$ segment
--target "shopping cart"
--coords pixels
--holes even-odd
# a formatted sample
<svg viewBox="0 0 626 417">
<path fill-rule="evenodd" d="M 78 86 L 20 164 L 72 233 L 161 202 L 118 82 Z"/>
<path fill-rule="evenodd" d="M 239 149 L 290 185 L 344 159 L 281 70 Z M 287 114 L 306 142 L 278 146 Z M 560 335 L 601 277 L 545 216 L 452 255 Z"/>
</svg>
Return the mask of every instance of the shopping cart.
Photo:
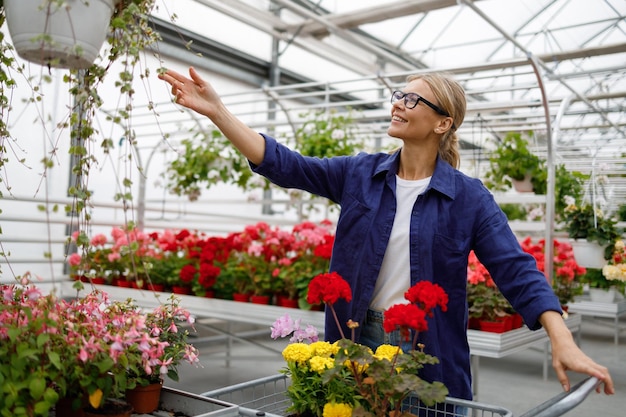
<svg viewBox="0 0 626 417">
<path fill-rule="evenodd" d="M 287 395 L 287 389 L 290 383 L 289 378 L 282 374 L 278 374 L 206 392 L 200 395 L 238 405 L 240 416 L 286 416 L 290 413 L 287 410 L 291 403 Z M 447 398 L 445 402 L 434 407 L 428 407 L 422 404 L 414 398 L 410 398 L 406 411 L 419 416 L 424 415 L 435 417 L 513 417 L 512 412 L 502 407 L 471 401 L 453 398 Z M 576 407 L 595 389 L 599 382 L 596 378 L 590 377 L 575 385 L 570 391 L 556 396 L 523 414 L 521 417 L 557 417 Z"/>
</svg>

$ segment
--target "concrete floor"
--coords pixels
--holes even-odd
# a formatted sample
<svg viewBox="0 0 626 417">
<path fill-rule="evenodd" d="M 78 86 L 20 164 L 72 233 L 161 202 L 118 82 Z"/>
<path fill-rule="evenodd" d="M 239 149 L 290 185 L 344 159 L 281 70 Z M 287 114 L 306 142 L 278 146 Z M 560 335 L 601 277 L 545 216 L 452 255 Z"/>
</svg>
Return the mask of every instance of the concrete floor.
<svg viewBox="0 0 626 417">
<path fill-rule="evenodd" d="M 197 335 L 198 341 L 197 346 L 201 353 L 201 369 L 184 364 L 180 369 L 180 382 L 167 381 L 165 385 L 193 393 L 200 393 L 277 374 L 285 365 L 280 354 L 287 341 L 273 341 L 269 336 L 271 330 L 247 325 L 236 325 L 233 329 L 246 335 L 250 341 L 233 343 L 232 354 L 228 367 L 225 358 L 226 341 L 214 331 L 199 327 Z M 542 371 L 543 351 L 539 349 L 531 349 L 499 359 L 480 358 L 477 402 L 500 406 L 512 411 L 514 416 L 519 416 L 539 404 L 552 398 L 562 390 L 551 367 L 547 380 L 543 380 Z M 581 346 L 587 354 L 610 369 L 616 388 L 616 394 L 612 396 L 592 392 L 584 402 L 565 415 L 571 417 L 604 416 L 611 417 L 626 417 L 626 333 L 622 331 L 618 346 L 614 344 L 613 328 L 583 317 L 581 340 Z M 211 321 L 206 324 L 218 329 L 224 328 L 225 323 Z M 572 374 L 570 379 L 574 382 L 584 379 L 582 375 Z"/>
</svg>

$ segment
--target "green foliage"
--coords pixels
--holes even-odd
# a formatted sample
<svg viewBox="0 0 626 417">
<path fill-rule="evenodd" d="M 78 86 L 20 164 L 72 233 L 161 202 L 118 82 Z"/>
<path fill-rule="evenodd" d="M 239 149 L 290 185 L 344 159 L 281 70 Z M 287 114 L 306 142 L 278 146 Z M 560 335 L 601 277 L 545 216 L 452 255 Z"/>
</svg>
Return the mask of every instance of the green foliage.
<svg viewBox="0 0 626 417">
<path fill-rule="evenodd" d="M 617 213 L 618 219 L 621 221 L 626 222 L 626 204 L 621 204 L 618 208 Z"/>
<path fill-rule="evenodd" d="M 555 213 L 560 214 L 564 211 L 567 206 L 568 197 L 572 197 L 575 201 L 579 201 L 582 197 L 584 193 L 584 182 L 590 178 L 590 176 L 577 171 L 568 171 L 564 165 L 560 164 L 555 166 Z M 545 190 L 544 192 L 538 194 L 545 194 Z"/>
<path fill-rule="evenodd" d="M 186 139 L 182 141 L 183 151 L 169 166 L 166 172 L 167 182 L 167 188 L 174 194 L 180 196 L 186 195 L 190 201 L 196 201 L 201 194 L 201 188 L 208 189 L 217 184 L 222 183 L 235 185 L 245 190 L 248 186 L 252 173 L 244 156 L 240 154 L 217 129 L 210 132 L 201 131 L 195 134 L 192 139 Z"/>
<path fill-rule="evenodd" d="M 527 140 L 518 132 L 509 132 L 497 145 L 489 157 L 489 168 L 485 175 L 486 176 L 485 185 L 492 190 L 501 191 L 511 188 L 512 184 L 511 180 L 523 180 L 527 175 L 531 175 L 531 180 L 535 189 L 545 188 L 546 177 L 545 162 L 529 150 Z"/>
<path fill-rule="evenodd" d="M 52 333 L 41 333 L 47 328 L 56 328 L 58 317 L 34 315 L 30 307 L 24 306 L 20 316 L 30 318 L 27 332 L 23 330 L 18 322 L 6 327 L 8 336 L 0 344 L 0 409 L 3 416 L 46 416 L 59 399 L 57 382 L 65 371 L 65 364 L 59 359 L 59 355 L 53 349 L 64 344 L 63 335 Z M 0 304 L 0 316 L 12 308 L 4 304 Z M 53 303 L 53 299 L 44 299 L 41 304 L 44 309 L 46 303 Z"/>
<path fill-rule="evenodd" d="M 609 288 L 614 284 L 607 280 L 603 274 L 602 269 L 596 268 L 587 268 L 585 274 L 581 278 L 581 282 L 588 284 L 590 288 L 605 289 Z"/>
<path fill-rule="evenodd" d="M 252 175 L 248 162 L 217 129 L 209 132 L 203 131 L 197 132 L 189 139 L 184 139 L 181 143 L 183 149 L 175 160 L 170 163 L 164 174 L 169 192 L 179 196 L 186 196 L 191 201 L 197 200 L 203 189 L 208 189 L 220 183 L 233 185 L 243 190 L 259 188 L 267 189 L 271 185 L 266 181 L 251 181 Z M 307 118 L 300 128 L 296 130 L 293 149 L 306 156 L 325 157 L 354 154 L 360 145 L 355 136 L 353 120 L 349 115 L 336 115 L 335 111 L 320 111 L 312 114 L 300 116 Z"/>
<path fill-rule="evenodd" d="M 613 245 L 622 232 L 616 225 L 617 221 L 607 216 L 599 209 L 595 209 L 591 203 L 584 203 L 578 206 L 573 204 L 566 207 L 563 213 L 563 228 L 572 239 L 585 239 L 592 242 L 596 242 L 605 248 L 605 259 L 609 259 L 613 251 Z"/>
<path fill-rule="evenodd" d="M 296 132 L 296 144 L 295 149 L 299 151 L 302 155 L 322 158 L 327 157 L 347 155 L 353 155 L 356 151 L 359 144 L 355 139 L 353 120 L 350 115 L 337 115 L 335 111 L 326 112 L 322 110 L 310 115 L 300 115 L 308 118 Z"/>
<path fill-rule="evenodd" d="M 467 284 L 467 298 L 472 301 L 469 304 L 469 313 L 470 317 L 489 321 L 493 321 L 500 317 L 507 316 L 511 310 L 511 305 L 502 294 L 496 286 L 489 286 L 484 283 L 474 285 L 472 284 Z"/>
<path fill-rule="evenodd" d="M 528 212 L 524 206 L 520 204 L 500 204 L 500 207 L 507 217 L 509 221 L 514 220 L 526 220 Z"/>
</svg>

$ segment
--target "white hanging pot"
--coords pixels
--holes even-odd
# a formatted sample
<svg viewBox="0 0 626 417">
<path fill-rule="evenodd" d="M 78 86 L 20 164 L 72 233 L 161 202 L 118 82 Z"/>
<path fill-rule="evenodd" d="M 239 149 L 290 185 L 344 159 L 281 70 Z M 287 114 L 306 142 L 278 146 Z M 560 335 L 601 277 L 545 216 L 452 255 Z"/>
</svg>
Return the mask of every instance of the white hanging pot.
<svg viewBox="0 0 626 417">
<path fill-rule="evenodd" d="M 585 239 L 571 239 L 570 241 L 576 262 L 579 265 L 586 268 L 594 268 L 598 269 L 602 268 L 607 264 L 607 260 L 604 259 L 604 252 L 605 248 L 596 242 L 590 242 Z"/>
<path fill-rule="evenodd" d="M 528 193 L 532 192 L 534 191 L 534 187 L 532 183 L 532 179 L 531 175 L 527 174 L 522 180 L 518 180 L 512 179 L 512 183 L 515 190 L 519 192 Z"/>
<path fill-rule="evenodd" d="M 98 55 L 107 35 L 116 0 L 4 0 L 6 20 L 13 45 L 20 57 L 34 63 L 60 68 L 82 69 L 91 66 Z"/>
</svg>

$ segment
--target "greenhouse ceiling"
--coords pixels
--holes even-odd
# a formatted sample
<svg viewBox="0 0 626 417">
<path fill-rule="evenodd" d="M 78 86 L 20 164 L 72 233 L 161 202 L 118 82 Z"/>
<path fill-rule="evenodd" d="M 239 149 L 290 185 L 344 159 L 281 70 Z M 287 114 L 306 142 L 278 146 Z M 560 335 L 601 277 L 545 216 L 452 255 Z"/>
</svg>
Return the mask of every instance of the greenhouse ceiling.
<svg viewBox="0 0 626 417">
<path fill-rule="evenodd" d="M 303 111 L 334 108 L 359 110 L 357 117 L 361 131 L 370 138 L 385 140 L 390 108 L 388 97 L 392 90 L 403 86 L 406 76 L 415 72 L 444 71 L 452 73 L 465 87 L 468 97 L 468 110 L 459 134 L 466 152 L 488 147 L 491 139 L 499 140 L 508 131 L 531 131 L 537 150 L 549 154 L 555 148 L 555 157 L 566 162 L 572 169 L 592 169 L 596 162 L 613 164 L 618 175 L 626 174 L 623 159 L 626 152 L 626 0 L 401 0 L 178 0 L 154 13 L 165 36 L 161 53 L 176 57 L 206 71 L 239 80 L 245 88 L 218 90 L 236 113 L 237 106 L 265 100 L 266 105 L 240 113 L 258 130 L 285 128 L 287 136 Z M 182 45 L 189 40 L 193 41 L 190 54 Z"/>
<path fill-rule="evenodd" d="M 542 100 L 548 100 L 553 122 L 561 105 L 565 108 L 561 129 L 576 130 L 569 137 L 593 142 L 624 139 L 626 94 L 626 2 L 622 0 L 363 0 L 178 0 L 161 13 L 178 16 L 175 25 L 198 44 L 205 38 L 258 60 L 262 73 L 253 74 L 216 67 L 217 58 L 194 64 L 216 71 L 239 75 L 244 82 L 275 86 L 280 92 L 286 81 L 271 74 L 296 74 L 288 82 L 319 82 L 345 94 L 341 103 L 354 98 L 356 107 L 371 99 L 369 108 L 384 107 L 389 89 L 402 84 L 406 75 L 418 71 L 443 70 L 454 73 L 467 89 L 469 100 L 465 129 L 478 120 L 495 132 L 511 129 L 546 129 Z M 379 97 L 367 98 L 364 89 L 378 90 Z"/>
</svg>

